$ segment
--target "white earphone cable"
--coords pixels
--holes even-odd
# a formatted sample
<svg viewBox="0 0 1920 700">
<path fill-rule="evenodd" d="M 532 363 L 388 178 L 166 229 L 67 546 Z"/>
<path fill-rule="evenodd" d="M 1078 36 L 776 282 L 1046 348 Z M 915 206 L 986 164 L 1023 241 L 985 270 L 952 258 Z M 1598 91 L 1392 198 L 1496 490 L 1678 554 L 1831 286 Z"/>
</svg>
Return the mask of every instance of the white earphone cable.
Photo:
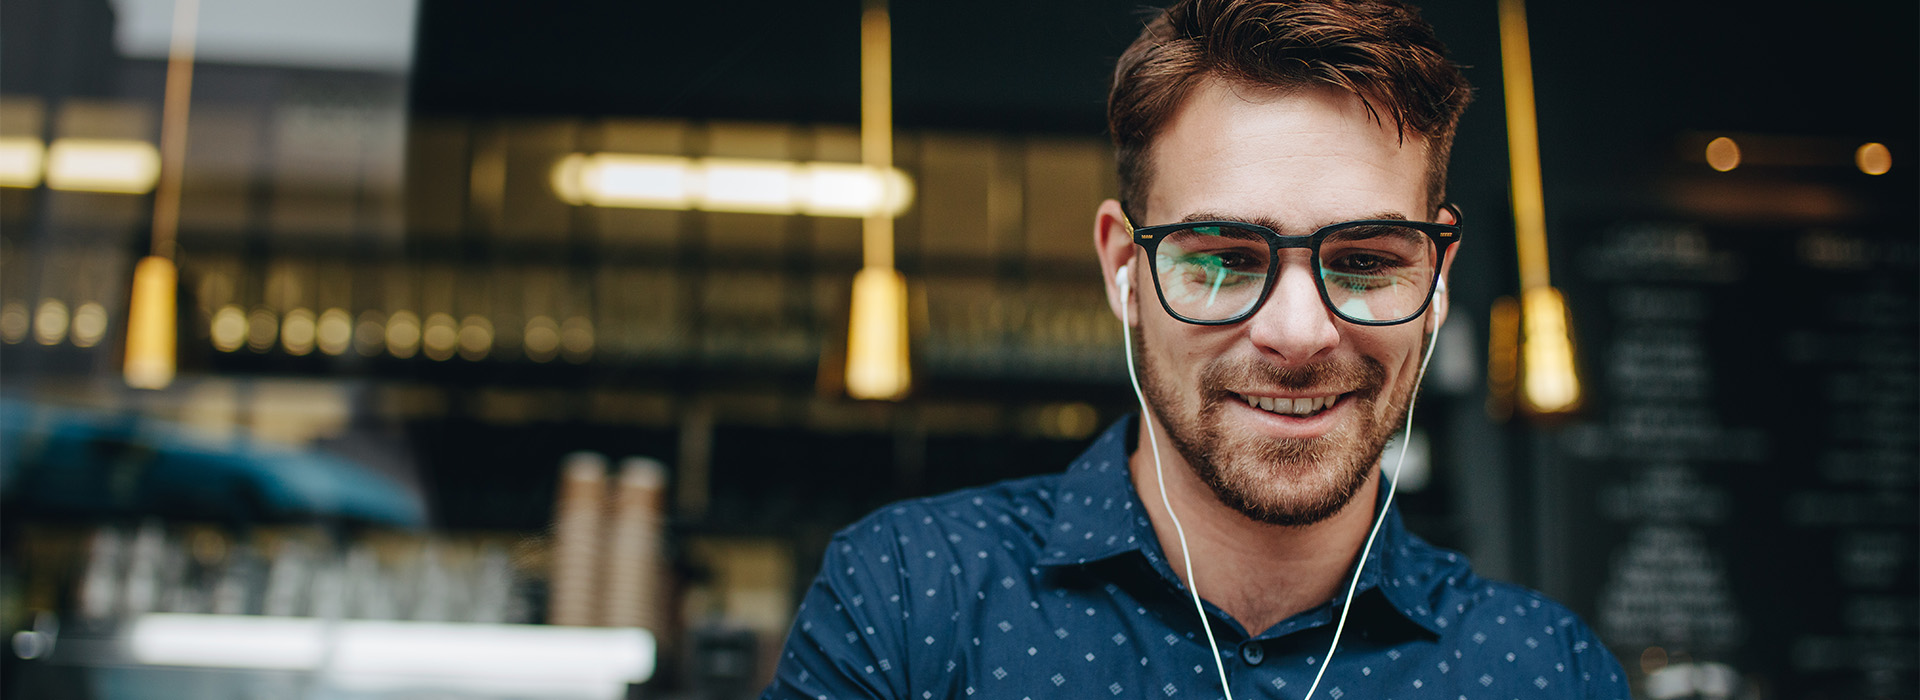
<svg viewBox="0 0 1920 700">
<path fill-rule="evenodd" d="M 1116 280 L 1122 291 L 1123 340 L 1125 344 L 1127 365 L 1130 379 L 1142 411 L 1140 418 L 1148 434 L 1154 460 L 1156 481 L 1162 502 L 1174 527 L 1179 541 L 1186 578 L 1186 584 L 1196 611 L 1202 623 L 1226 700 L 1233 698 L 1219 650 L 1198 592 L 1189 550 L 1180 521 L 1174 512 L 1166 494 L 1160 456 L 1148 406 L 1141 389 L 1134 363 L 1130 331 L 1130 307 L 1131 281 L 1129 275 L 1129 266 L 1123 266 L 1116 276 Z"/>
<path fill-rule="evenodd" d="M 1342 636 L 1358 581 L 1364 569 L 1375 539 L 1392 503 L 1397 490 L 1397 484 L 1410 441 L 1412 425 L 1411 418 L 1414 403 L 1438 337 L 1437 328 L 1431 335 L 1420 364 L 1415 384 L 1409 396 L 1401 449 L 1397 458 L 1392 477 L 1388 483 L 1387 494 L 1378 512 L 1364 546 L 1360 553 L 1342 604 L 1341 613 L 1336 626 L 1332 642 L 1303 700 L 1311 700 L 1327 669 Z"/>
</svg>

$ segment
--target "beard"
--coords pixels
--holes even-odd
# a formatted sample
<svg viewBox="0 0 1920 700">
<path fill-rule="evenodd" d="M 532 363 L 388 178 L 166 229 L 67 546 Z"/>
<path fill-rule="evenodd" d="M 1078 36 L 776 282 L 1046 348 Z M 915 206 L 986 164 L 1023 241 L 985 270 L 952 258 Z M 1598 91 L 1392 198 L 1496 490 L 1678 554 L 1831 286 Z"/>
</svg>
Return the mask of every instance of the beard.
<svg viewBox="0 0 1920 700">
<path fill-rule="evenodd" d="M 1146 352 L 1140 332 L 1133 335 L 1134 355 L 1141 360 L 1144 392 L 1173 445 L 1220 502 L 1256 522 L 1284 526 L 1303 526 L 1322 522 L 1344 508 L 1364 484 L 1390 438 L 1404 426 L 1412 382 L 1395 389 L 1382 419 L 1376 406 L 1385 390 L 1385 368 L 1370 356 L 1297 368 L 1281 368 L 1216 358 L 1200 370 L 1196 392 L 1182 395 Z M 1228 388 L 1274 387 L 1298 390 L 1331 386 L 1351 389 L 1342 401 L 1354 401 L 1353 420 L 1342 423 L 1326 434 L 1312 439 L 1278 438 L 1249 434 L 1222 421 L 1229 402 L 1245 403 Z"/>
</svg>

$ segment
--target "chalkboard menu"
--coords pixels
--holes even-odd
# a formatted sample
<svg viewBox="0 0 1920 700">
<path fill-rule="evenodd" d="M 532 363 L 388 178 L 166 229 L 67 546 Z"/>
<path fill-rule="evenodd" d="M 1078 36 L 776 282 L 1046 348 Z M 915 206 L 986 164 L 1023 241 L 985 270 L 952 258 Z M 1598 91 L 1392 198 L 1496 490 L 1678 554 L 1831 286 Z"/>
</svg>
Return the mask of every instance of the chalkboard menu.
<svg viewBox="0 0 1920 700">
<path fill-rule="evenodd" d="M 1920 239 L 1914 231 L 1618 222 L 1569 238 L 1569 265 L 1558 280 L 1570 299 L 1591 399 L 1578 422 L 1553 431 L 1546 460 L 1556 472 L 1541 502 L 1554 505 L 1568 578 L 1561 584 L 1636 678 L 1642 697 L 1909 698 L 1920 696 L 1920 584 L 1915 573 L 1920 531 L 1920 412 Z"/>
</svg>

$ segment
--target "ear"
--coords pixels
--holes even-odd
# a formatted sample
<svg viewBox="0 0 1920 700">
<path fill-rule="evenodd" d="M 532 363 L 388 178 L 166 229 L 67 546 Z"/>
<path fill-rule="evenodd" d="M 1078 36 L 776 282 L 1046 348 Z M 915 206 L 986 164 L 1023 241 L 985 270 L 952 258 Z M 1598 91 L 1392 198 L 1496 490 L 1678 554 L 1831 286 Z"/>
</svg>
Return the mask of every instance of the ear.
<svg viewBox="0 0 1920 700">
<path fill-rule="evenodd" d="M 1437 333 L 1447 317 L 1450 305 L 1450 296 L 1446 281 L 1450 276 L 1450 271 L 1460 252 L 1460 243 L 1455 243 L 1449 250 L 1441 268 L 1439 284 L 1429 310 L 1429 332 Z M 1435 220 L 1439 223 L 1458 225 L 1458 219 L 1452 207 L 1442 207 Z"/>
<path fill-rule="evenodd" d="M 1134 260 L 1137 249 L 1132 240 L 1131 230 L 1121 206 L 1116 200 L 1109 199 L 1102 202 L 1097 211 L 1094 229 L 1094 240 L 1111 311 L 1117 319 L 1123 319 L 1122 304 L 1135 304 L 1143 291 L 1144 272 L 1139 265 L 1132 266 L 1129 271 L 1133 292 L 1132 299 L 1128 299 L 1117 284 L 1115 276 L 1121 267 Z M 1137 305 L 1128 310 L 1133 319 L 1138 320 Z"/>
</svg>

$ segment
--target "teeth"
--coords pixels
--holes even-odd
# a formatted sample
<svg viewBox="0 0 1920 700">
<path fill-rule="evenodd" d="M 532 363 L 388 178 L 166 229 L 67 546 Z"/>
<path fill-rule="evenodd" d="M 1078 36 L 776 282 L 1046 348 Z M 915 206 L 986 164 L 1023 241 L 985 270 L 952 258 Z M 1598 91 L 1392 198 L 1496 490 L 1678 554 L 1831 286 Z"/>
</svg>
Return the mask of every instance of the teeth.
<svg viewBox="0 0 1920 700">
<path fill-rule="evenodd" d="M 1289 398 L 1258 397 L 1247 395 L 1236 395 L 1247 402 L 1249 406 L 1284 415 L 1309 415 L 1320 411 L 1330 406 L 1337 401 L 1338 396 L 1329 396 L 1293 399 Z"/>
</svg>

